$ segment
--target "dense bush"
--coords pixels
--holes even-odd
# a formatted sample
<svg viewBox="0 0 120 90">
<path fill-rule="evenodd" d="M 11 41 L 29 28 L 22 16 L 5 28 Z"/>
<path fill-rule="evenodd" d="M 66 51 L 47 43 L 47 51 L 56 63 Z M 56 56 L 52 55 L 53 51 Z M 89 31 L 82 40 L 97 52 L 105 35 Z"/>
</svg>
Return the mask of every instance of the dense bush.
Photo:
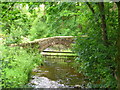
<svg viewBox="0 0 120 90">
<path fill-rule="evenodd" d="M 91 37 L 87 36 L 89 37 L 78 37 L 76 41 L 75 49 L 78 54 L 78 56 L 80 57 L 76 58 L 76 62 L 80 64 L 79 65 L 78 71 L 82 73 L 88 78 L 88 82 L 86 87 L 89 88 L 114 88 L 116 87 L 115 72 L 115 57 L 114 59 L 115 55 L 115 52 L 116 50 L 114 46 L 111 46 L 107 47 L 102 44 L 103 43 L 97 40 L 95 40 L 95 36 Z"/>
<path fill-rule="evenodd" d="M 1 86 L 5 88 L 12 88 L 19 87 L 27 83 L 28 82 L 28 78 L 31 71 L 36 65 L 41 63 L 41 61 L 40 54 L 36 51 L 37 52 L 30 50 L 32 51 L 25 50 L 22 48 L 16 47 L 12 47 L 0 46 L 0 59 L 2 62 L 2 74 L 1 76 L 2 82 Z"/>
</svg>

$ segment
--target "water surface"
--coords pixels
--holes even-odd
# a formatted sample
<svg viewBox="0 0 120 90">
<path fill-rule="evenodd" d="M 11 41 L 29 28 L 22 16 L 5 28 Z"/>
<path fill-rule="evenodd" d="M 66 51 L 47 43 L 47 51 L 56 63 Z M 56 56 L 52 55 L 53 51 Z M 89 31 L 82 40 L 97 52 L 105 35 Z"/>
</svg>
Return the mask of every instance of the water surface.
<svg viewBox="0 0 120 90">
<path fill-rule="evenodd" d="M 44 62 L 44 65 L 42 66 L 40 66 L 35 69 L 33 69 L 31 79 L 29 85 L 35 88 L 64 88 L 68 87 L 66 88 L 71 87 L 83 87 L 81 86 L 85 83 L 83 75 L 79 73 L 74 69 L 72 65 L 73 65 L 73 60 L 75 59 L 59 58 L 46 58 Z"/>
</svg>

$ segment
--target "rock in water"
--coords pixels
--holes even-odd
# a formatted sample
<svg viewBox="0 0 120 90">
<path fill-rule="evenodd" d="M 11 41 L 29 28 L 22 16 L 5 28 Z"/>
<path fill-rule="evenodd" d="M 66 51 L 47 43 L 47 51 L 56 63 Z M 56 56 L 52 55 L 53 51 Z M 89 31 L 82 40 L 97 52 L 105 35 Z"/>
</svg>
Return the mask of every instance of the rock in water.
<svg viewBox="0 0 120 90">
<path fill-rule="evenodd" d="M 29 85 L 35 88 L 64 88 L 67 87 L 63 85 L 65 84 L 60 84 L 45 77 L 42 77 L 34 76 L 34 79 L 30 81 L 32 82 L 29 83 Z"/>
</svg>

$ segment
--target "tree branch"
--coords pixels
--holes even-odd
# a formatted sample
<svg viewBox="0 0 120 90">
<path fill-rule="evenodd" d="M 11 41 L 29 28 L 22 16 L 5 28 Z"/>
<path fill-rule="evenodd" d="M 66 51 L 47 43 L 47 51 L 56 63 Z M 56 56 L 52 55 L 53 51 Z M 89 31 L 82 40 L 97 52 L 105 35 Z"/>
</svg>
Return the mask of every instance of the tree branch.
<svg viewBox="0 0 120 90">
<path fill-rule="evenodd" d="M 8 11 L 12 8 L 12 5 L 13 7 L 15 3 L 12 3 L 10 7 L 4 12 L 6 13 L 2 15 L 4 16 L 0 17 L 3 18 L 7 12 Z"/>
<path fill-rule="evenodd" d="M 87 2 L 86 3 L 91 11 L 92 11 L 93 14 L 95 14 L 95 12 L 93 8 L 90 4 L 91 3 Z"/>
</svg>

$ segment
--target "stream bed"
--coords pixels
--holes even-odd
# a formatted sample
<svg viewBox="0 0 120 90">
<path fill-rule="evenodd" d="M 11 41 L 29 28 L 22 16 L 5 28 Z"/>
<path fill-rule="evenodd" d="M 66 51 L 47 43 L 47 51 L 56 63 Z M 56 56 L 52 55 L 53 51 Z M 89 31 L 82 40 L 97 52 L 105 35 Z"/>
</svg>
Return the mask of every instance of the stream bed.
<svg viewBox="0 0 120 90">
<path fill-rule="evenodd" d="M 73 59 L 67 58 L 45 58 L 44 63 L 43 65 L 38 67 L 34 69 L 33 70 L 31 74 L 32 74 L 30 81 L 28 84 L 30 87 L 37 88 L 82 88 L 85 82 L 84 80 L 84 76 L 80 73 L 79 73 L 72 67 L 73 65 L 73 60 L 75 59 L 71 58 Z"/>
</svg>

